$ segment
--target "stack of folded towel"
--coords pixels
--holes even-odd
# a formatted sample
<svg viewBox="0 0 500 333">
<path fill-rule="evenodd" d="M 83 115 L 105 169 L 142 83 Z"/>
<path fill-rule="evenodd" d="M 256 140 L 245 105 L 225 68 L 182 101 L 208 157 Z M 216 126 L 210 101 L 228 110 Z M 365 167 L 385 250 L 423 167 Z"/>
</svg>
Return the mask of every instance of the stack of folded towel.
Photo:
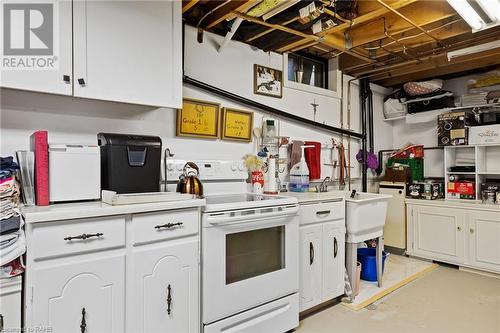
<svg viewBox="0 0 500 333">
<path fill-rule="evenodd" d="M 20 194 L 19 184 L 17 178 L 19 167 L 11 156 L 6 158 L 0 158 L 0 253 L 0 278 L 6 278 L 15 276 L 21 274 L 24 270 L 22 255 L 25 253 L 26 247 L 25 237 L 23 229 L 23 222 L 18 209 Z"/>
</svg>

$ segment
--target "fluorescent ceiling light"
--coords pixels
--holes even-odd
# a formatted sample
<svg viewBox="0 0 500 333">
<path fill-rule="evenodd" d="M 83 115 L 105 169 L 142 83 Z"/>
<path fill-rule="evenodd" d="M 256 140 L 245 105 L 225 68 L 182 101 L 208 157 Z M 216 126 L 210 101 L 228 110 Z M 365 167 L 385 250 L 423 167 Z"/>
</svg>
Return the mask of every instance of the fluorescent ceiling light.
<svg viewBox="0 0 500 333">
<path fill-rule="evenodd" d="M 500 0 L 477 0 L 481 8 L 488 16 L 492 21 L 500 21 Z"/>
<path fill-rule="evenodd" d="M 480 30 L 486 24 L 477 13 L 467 1 L 468 0 L 446 0 L 462 18 L 467 22 L 469 26 L 476 30 Z M 487 3 L 490 1 L 486 1 Z"/>
<path fill-rule="evenodd" d="M 468 55 L 482 52 L 498 48 L 500 48 L 500 40 L 499 40 L 491 42 L 482 44 L 466 48 L 454 51 L 453 51 L 447 53 L 448 61 L 455 58 Z"/>
</svg>

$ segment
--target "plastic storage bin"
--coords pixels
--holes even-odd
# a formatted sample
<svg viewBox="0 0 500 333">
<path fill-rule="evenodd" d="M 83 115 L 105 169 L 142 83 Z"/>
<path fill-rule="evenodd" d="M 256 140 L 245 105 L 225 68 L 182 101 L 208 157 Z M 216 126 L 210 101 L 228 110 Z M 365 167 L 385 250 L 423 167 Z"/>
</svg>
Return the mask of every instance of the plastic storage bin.
<svg viewBox="0 0 500 333">
<path fill-rule="evenodd" d="M 376 248 L 358 248 L 357 253 L 357 259 L 361 264 L 361 279 L 368 281 L 377 281 L 376 256 Z M 382 272 L 384 271 L 385 263 L 388 254 L 383 250 L 382 263 Z"/>
<path fill-rule="evenodd" d="M 419 181 L 423 181 L 424 179 L 424 160 L 422 159 L 417 158 L 413 159 L 399 159 L 389 158 L 387 164 L 389 166 L 391 166 L 397 163 L 405 165 L 408 165 L 411 171 L 411 178 L 413 182 Z"/>
</svg>

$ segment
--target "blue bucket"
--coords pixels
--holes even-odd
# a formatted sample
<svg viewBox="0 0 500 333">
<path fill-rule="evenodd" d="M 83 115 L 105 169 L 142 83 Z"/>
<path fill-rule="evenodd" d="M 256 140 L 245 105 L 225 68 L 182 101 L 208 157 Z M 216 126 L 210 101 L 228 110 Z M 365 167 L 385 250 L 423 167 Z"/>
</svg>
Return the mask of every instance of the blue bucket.
<svg viewBox="0 0 500 333">
<path fill-rule="evenodd" d="M 357 259 L 361 264 L 362 269 L 361 272 L 361 279 L 368 281 L 377 281 L 376 258 L 376 248 L 357 248 Z M 382 271 L 383 273 L 386 258 L 388 254 L 383 250 L 382 261 Z"/>
</svg>

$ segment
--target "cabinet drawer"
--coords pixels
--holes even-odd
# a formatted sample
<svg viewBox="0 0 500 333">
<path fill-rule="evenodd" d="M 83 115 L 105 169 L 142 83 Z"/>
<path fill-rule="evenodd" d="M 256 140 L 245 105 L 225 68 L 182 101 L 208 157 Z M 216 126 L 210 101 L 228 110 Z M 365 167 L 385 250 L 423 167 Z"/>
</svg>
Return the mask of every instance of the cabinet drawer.
<svg viewBox="0 0 500 333">
<path fill-rule="evenodd" d="M 343 219 L 345 215 L 345 205 L 344 201 L 332 201 L 328 202 L 327 201 L 318 203 L 302 205 L 301 204 L 299 213 L 300 217 L 300 225 L 313 223 L 330 221 L 334 220 Z"/>
<path fill-rule="evenodd" d="M 188 210 L 183 210 L 156 212 L 141 214 L 136 214 L 132 216 L 133 234 L 133 239 L 134 245 L 147 243 L 175 238 L 198 234 L 200 225 L 199 218 L 199 213 L 197 209 L 190 209 Z"/>
<path fill-rule="evenodd" d="M 65 256 L 120 247 L 125 245 L 125 216 L 115 216 L 106 218 L 94 218 L 62 221 L 33 224 L 31 240 L 32 248 L 32 255 L 35 260 L 39 260 L 54 257 Z"/>
</svg>

